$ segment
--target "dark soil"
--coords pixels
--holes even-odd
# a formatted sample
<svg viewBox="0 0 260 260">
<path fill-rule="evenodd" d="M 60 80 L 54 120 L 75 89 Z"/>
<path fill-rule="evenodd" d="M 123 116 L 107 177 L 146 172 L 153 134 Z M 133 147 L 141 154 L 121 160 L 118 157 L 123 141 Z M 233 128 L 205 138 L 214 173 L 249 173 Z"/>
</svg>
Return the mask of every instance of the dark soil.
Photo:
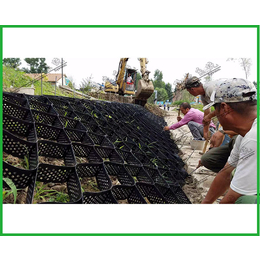
<svg viewBox="0 0 260 260">
<path fill-rule="evenodd" d="M 165 117 L 167 114 L 167 112 L 159 108 L 157 105 L 146 103 L 145 108 L 152 113 L 160 117 Z"/>
<path fill-rule="evenodd" d="M 43 156 L 39 156 L 39 163 L 54 165 L 59 166 L 65 166 L 65 163 L 63 159 L 52 158 Z"/>
<path fill-rule="evenodd" d="M 17 195 L 16 199 L 15 204 L 26 204 L 27 191 L 27 187 L 26 189 L 20 190 L 17 191 Z M 14 202 L 14 196 L 15 195 L 11 194 L 9 195 L 3 200 L 3 204 L 13 204 Z M 3 193 L 10 191 L 10 190 L 3 189 Z"/>
<path fill-rule="evenodd" d="M 28 166 L 25 159 L 18 158 L 6 153 L 7 152 L 3 152 L 3 160 L 8 163 L 18 168 L 23 169 L 28 169 Z"/>
</svg>

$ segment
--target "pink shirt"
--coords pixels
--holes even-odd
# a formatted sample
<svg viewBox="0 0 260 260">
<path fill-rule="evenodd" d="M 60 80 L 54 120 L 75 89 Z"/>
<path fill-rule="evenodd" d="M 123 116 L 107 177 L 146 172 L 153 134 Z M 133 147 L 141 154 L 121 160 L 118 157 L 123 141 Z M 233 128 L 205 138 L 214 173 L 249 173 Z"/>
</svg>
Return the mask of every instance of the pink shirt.
<svg viewBox="0 0 260 260">
<path fill-rule="evenodd" d="M 171 126 L 170 125 L 170 130 L 174 130 L 184 125 L 188 124 L 188 122 L 193 121 L 202 125 L 204 123 L 202 123 L 204 115 L 204 113 L 197 109 L 191 108 L 184 117 L 180 121 L 176 123 Z M 216 127 L 212 121 L 211 120 L 210 126 L 216 128 Z"/>
</svg>

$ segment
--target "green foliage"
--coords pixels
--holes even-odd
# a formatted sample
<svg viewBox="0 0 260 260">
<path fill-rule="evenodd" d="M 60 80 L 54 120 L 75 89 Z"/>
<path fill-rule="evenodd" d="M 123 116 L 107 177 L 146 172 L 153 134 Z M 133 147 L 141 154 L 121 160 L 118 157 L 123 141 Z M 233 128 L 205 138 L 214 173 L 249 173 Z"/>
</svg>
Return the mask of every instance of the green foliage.
<svg viewBox="0 0 260 260">
<path fill-rule="evenodd" d="M 154 88 L 157 89 L 161 88 L 165 89 L 165 82 L 161 81 L 153 81 Z"/>
<path fill-rule="evenodd" d="M 166 101 L 168 99 L 168 95 L 166 90 L 164 88 L 155 89 L 157 90 L 157 100 L 160 101 Z"/>
<path fill-rule="evenodd" d="M 189 101 L 187 100 L 179 100 L 174 102 L 171 104 L 179 106 L 180 105 L 185 102 L 189 103 Z"/>
<path fill-rule="evenodd" d="M 171 100 L 173 95 L 172 94 L 171 87 L 172 87 L 170 83 L 167 83 L 167 84 L 161 79 L 163 79 L 163 75 L 162 71 L 161 71 L 157 69 L 154 74 L 154 79 L 153 81 L 154 89 L 158 91 L 157 94 L 157 99 L 158 101 L 162 101 Z M 151 98 L 147 101 L 150 103 L 153 103 L 154 101 L 154 94 L 153 97 L 149 97 Z"/>
<path fill-rule="evenodd" d="M 69 195 L 61 192 L 58 192 L 57 190 L 57 194 L 53 197 L 52 197 L 47 201 L 51 202 L 55 202 L 66 203 L 70 201 Z"/>
<path fill-rule="evenodd" d="M 159 70 L 157 69 L 154 74 L 154 80 L 157 81 L 162 81 L 163 75 L 163 73 Z"/>
<path fill-rule="evenodd" d="M 188 100 L 185 102 L 190 102 L 194 101 L 194 96 L 189 93 L 189 92 L 185 90 L 186 91 L 182 91 L 182 100 Z"/>
<path fill-rule="evenodd" d="M 172 101 L 173 95 L 173 94 L 171 90 L 172 87 L 170 83 L 168 83 L 165 85 L 165 89 L 168 95 L 168 100 L 171 101 Z"/>
<path fill-rule="evenodd" d="M 4 66 L 16 69 L 21 65 L 21 61 L 20 58 L 4 58 L 3 60 L 3 64 Z"/>
<path fill-rule="evenodd" d="M 26 58 L 24 59 L 30 67 L 30 69 L 25 68 L 21 69 L 27 73 L 48 73 L 48 70 L 51 68 L 46 64 L 45 59 L 46 58 Z"/>
<path fill-rule="evenodd" d="M 204 112 L 203 107 L 205 106 L 202 104 L 194 104 L 192 105 L 191 106 L 191 107 L 199 110 L 202 112 Z M 213 105 L 211 108 L 211 112 L 213 112 L 215 110 Z"/>
<path fill-rule="evenodd" d="M 17 196 L 17 189 L 15 185 L 11 179 L 7 178 L 3 178 L 3 181 L 9 186 L 11 190 L 9 191 L 3 191 L 3 200 L 11 194 L 13 194 L 14 198 L 14 204 L 15 204 Z"/>
<path fill-rule="evenodd" d="M 28 76 L 26 76 L 24 72 L 16 70 L 10 67 L 4 66 L 3 67 L 3 90 L 6 91 L 10 88 L 11 84 L 14 88 L 17 88 L 27 84 L 30 84 L 31 80 Z"/>
<path fill-rule="evenodd" d="M 36 192 L 34 196 L 34 200 L 36 201 L 40 200 L 44 200 L 45 202 L 45 200 L 50 198 L 54 196 L 54 195 L 58 193 L 58 191 L 54 190 L 52 190 L 48 189 L 47 185 L 49 184 L 43 184 L 40 182 L 36 182 L 35 191 Z"/>
<path fill-rule="evenodd" d="M 88 79 L 83 79 L 80 84 L 79 87 L 80 85 L 80 91 L 83 91 L 81 92 L 86 93 L 90 91 L 91 89 L 90 82 L 91 84 L 91 78 L 86 78 Z"/>
</svg>

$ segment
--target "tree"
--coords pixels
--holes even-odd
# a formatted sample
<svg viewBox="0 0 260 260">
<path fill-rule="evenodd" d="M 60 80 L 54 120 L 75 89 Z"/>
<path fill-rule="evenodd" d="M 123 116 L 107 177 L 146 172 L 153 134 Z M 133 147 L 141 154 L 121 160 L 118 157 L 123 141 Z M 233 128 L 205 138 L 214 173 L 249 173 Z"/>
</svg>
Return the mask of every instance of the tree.
<svg viewBox="0 0 260 260">
<path fill-rule="evenodd" d="M 155 89 L 157 90 L 157 100 L 160 101 L 164 101 L 168 100 L 168 95 L 166 90 L 162 88 Z"/>
<path fill-rule="evenodd" d="M 171 88 L 172 90 L 172 85 L 169 83 L 168 82 L 165 86 L 165 90 L 166 90 L 168 96 L 168 100 L 171 101 L 173 97 L 173 94 Z"/>
<path fill-rule="evenodd" d="M 21 61 L 20 58 L 4 58 L 3 61 L 3 65 L 7 67 L 10 67 L 15 69 L 19 67 L 21 65 Z"/>
<path fill-rule="evenodd" d="M 79 86 L 80 87 L 80 91 L 82 91 L 84 93 L 89 92 L 91 89 L 91 85 L 90 87 L 92 80 L 92 73 L 91 76 L 85 79 L 83 79 Z"/>
<path fill-rule="evenodd" d="M 157 69 L 154 74 L 154 80 L 157 81 L 162 81 L 163 75 L 161 71 Z"/>
<path fill-rule="evenodd" d="M 25 58 L 26 63 L 30 66 L 30 69 L 26 68 L 21 69 L 27 73 L 48 73 L 48 70 L 51 68 L 46 64 L 45 60 L 47 59 L 43 58 Z"/>
<path fill-rule="evenodd" d="M 237 58 L 239 59 L 234 58 L 230 58 L 226 61 L 238 61 L 239 64 L 242 68 L 244 70 L 246 79 L 247 79 L 250 73 L 251 66 L 252 64 L 252 60 L 249 58 Z"/>
</svg>

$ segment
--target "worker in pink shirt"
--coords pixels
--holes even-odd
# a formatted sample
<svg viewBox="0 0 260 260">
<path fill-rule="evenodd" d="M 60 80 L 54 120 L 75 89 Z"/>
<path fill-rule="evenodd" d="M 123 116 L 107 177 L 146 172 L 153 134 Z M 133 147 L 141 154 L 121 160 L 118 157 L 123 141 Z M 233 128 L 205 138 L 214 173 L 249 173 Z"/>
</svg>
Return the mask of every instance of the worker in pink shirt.
<svg viewBox="0 0 260 260">
<path fill-rule="evenodd" d="M 165 126 L 164 129 L 166 131 L 170 130 L 174 130 L 187 124 L 193 136 L 194 140 L 204 140 L 203 135 L 203 121 L 204 113 L 197 109 L 191 108 L 190 104 L 186 102 L 185 102 L 180 105 L 180 110 L 184 116 L 183 118 L 179 116 L 177 118 L 178 122 L 170 126 Z M 209 128 L 210 133 L 211 131 L 211 135 L 215 132 L 216 128 L 216 127 L 211 120 L 211 122 Z"/>
</svg>

